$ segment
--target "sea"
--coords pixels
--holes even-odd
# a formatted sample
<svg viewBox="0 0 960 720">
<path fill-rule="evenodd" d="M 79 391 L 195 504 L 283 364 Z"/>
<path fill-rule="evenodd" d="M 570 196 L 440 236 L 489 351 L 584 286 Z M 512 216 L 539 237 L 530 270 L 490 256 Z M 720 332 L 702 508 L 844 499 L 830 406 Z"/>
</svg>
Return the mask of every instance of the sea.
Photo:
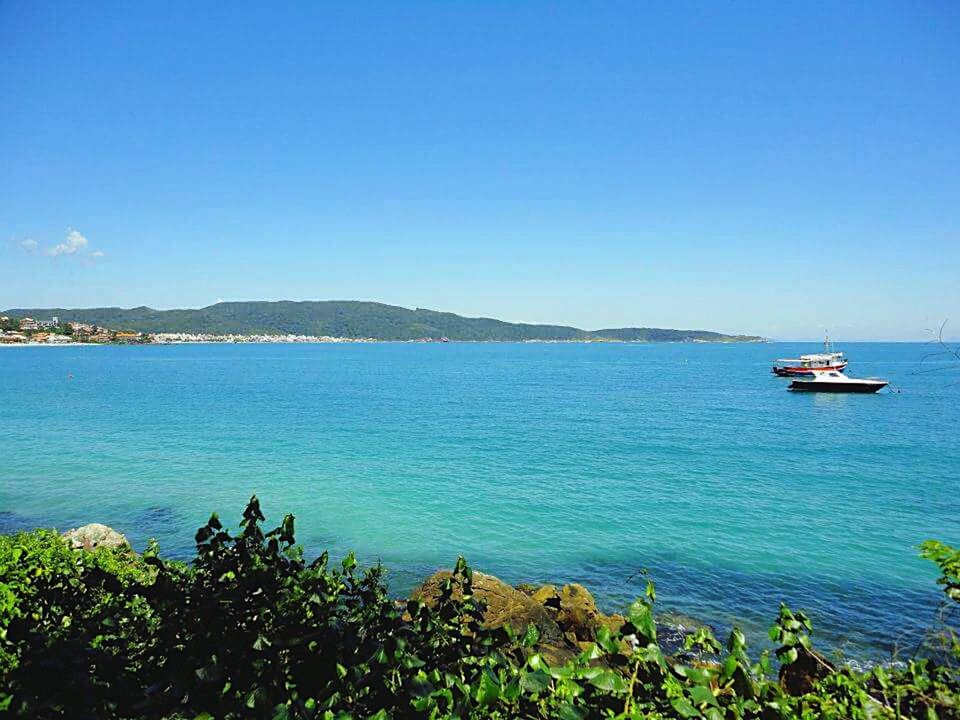
<svg viewBox="0 0 960 720">
<path fill-rule="evenodd" d="M 438 568 L 449 567 L 463 554 L 472 567 L 514 583 L 583 583 L 607 612 L 621 609 L 643 591 L 646 576 L 656 582 L 658 611 L 710 624 L 721 636 L 737 624 L 758 649 L 782 602 L 811 616 L 816 646 L 855 662 L 881 662 L 913 653 L 940 602 L 936 568 L 918 557 L 918 544 L 932 538 L 960 545 L 960 369 L 922 343 L 844 343 L 851 377 L 881 376 L 893 384 L 876 395 L 797 394 L 769 372 L 773 358 L 818 351 L 815 344 L 569 344 L 379 343 L 28 347 L 0 348 L 0 533 L 41 526 L 65 529 L 96 521 L 124 532 L 139 550 L 153 537 L 168 557 L 190 558 L 195 530 L 216 510 L 227 525 L 236 526 L 247 500 L 256 493 L 270 523 L 294 513 L 298 538 L 308 556 L 354 552 L 362 564 L 384 563 L 392 592 L 401 596 Z"/>
</svg>

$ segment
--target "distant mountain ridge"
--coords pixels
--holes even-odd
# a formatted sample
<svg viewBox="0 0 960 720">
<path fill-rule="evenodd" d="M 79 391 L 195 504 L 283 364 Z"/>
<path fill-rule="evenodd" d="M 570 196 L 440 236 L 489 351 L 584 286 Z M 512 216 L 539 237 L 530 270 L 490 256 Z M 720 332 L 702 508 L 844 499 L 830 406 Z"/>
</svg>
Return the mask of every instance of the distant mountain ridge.
<svg viewBox="0 0 960 720">
<path fill-rule="evenodd" d="M 227 334 L 289 334 L 394 340 L 408 340 L 445 337 L 451 340 L 482 341 L 564 340 L 571 341 L 607 340 L 633 342 L 760 342 L 763 338 L 747 335 L 730 335 L 704 330 L 683 330 L 639 327 L 602 329 L 590 331 L 568 326 L 513 323 L 487 318 L 468 318 L 451 313 L 422 309 L 412 309 L 367 301 L 273 301 L 223 302 L 199 309 L 156 310 L 144 306 L 132 308 L 17 308 L 3 311 L 6 315 L 44 319 L 57 316 L 62 320 L 100 325 L 111 328 L 147 332 L 173 332 Z"/>
</svg>

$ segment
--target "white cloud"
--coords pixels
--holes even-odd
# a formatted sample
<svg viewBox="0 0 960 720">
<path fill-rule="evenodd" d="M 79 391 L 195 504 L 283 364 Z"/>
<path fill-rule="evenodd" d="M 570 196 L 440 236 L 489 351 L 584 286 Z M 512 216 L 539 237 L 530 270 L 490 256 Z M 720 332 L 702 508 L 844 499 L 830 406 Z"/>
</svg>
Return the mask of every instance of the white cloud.
<svg viewBox="0 0 960 720">
<path fill-rule="evenodd" d="M 90 257 L 94 259 L 96 259 L 104 257 L 105 253 L 103 251 L 97 250 L 90 253 Z"/>
<path fill-rule="evenodd" d="M 36 240 L 29 238 L 19 242 L 19 246 L 25 251 L 31 253 L 35 252 L 38 248 L 39 244 Z"/>
<path fill-rule="evenodd" d="M 65 241 L 47 250 L 47 254 L 52 256 L 67 255 L 74 255 L 88 246 L 88 240 L 85 236 L 75 229 L 69 228 L 66 237 Z"/>
</svg>

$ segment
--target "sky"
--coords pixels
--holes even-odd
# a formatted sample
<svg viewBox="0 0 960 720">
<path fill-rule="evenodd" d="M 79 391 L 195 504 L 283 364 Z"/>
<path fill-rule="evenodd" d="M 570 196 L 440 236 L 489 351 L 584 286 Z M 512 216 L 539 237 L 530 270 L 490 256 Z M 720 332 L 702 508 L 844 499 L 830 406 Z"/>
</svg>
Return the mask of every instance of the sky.
<svg viewBox="0 0 960 720">
<path fill-rule="evenodd" d="M 765 3 L 661 2 L 345 2 L 339 3 L 51 2 L 0 0 L 0 307 L 202 307 L 222 300 L 361 299 L 518 321 L 568 324 L 583 327 L 655 326 L 759 334 L 776 339 L 818 339 L 828 329 L 836 340 L 923 340 L 945 318 L 948 336 L 960 336 L 960 2 Z"/>
</svg>

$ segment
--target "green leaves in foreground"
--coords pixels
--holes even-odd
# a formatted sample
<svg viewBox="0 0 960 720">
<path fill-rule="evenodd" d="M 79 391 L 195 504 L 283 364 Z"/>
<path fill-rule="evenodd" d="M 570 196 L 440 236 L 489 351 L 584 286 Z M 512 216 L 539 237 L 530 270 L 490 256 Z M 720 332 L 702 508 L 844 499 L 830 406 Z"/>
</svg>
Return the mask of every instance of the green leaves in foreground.
<svg viewBox="0 0 960 720">
<path fill-rule="evenodd" d="M 953 601 L 960 602 L 960 551 L 938 541 L 928 540 L 921 545 L 921 557 L 935 563 L 941 571 L 941 577 L 936 582 L 941 585 L 946 596 Z"/>
<path fill-rule="evenodd" d="M 679 654 L 669 657 L 659 644 L 654 612 L 656 592 L 652 582 L 628 609 L 622 627 L 600 626 L 594 642 L 566 646 L 570 661 L 551 664 L 545 659 L 558 641 L 533 623 L 521 628 L 486 628 L 484 603 L 474 590 L 472 571 L 462 557 L 432 598 L 398 603 L 387 595 L 382 566 L 360 569 L 352 555 L 334 564 L 326 553 L 308 563 L 295 542 L 295 519 L 289 515 L 273 530 L 263 531 L 264 514 L 255 496 L 244 510 L 238 533 L 233 535 L 215 514 L 196 534 L 196 555 L 189 565 L 163 560 L 154 544 L 140 557 L 128 551 L 73 551 L 53 532 L 39 531 L 0 538 L 0 714 L 34 718 L 165 718 L 299 720 L 361 718 L 707 718 L 711 720 L 798 718 L 947 718 L 960 716 L 959 647 L 954 638 L 948 652 L 862 673 L 820 665 L 809 678 L 806 663 L 813 657 L 810 619 L 782 605 L 770 635 L 781 670 L 778 678 L 766 653 L 752 661 L 742 632 L 735 628 L 722 645 L 706 627 L 689 634 Z M 920 552 L 939 566 L 948 610 L 960 600 L 960 555 L 950 546 L 928 541 Z M 805 682 L 802 691 L 790 685 L 797 676 Z"/>
</svg>

